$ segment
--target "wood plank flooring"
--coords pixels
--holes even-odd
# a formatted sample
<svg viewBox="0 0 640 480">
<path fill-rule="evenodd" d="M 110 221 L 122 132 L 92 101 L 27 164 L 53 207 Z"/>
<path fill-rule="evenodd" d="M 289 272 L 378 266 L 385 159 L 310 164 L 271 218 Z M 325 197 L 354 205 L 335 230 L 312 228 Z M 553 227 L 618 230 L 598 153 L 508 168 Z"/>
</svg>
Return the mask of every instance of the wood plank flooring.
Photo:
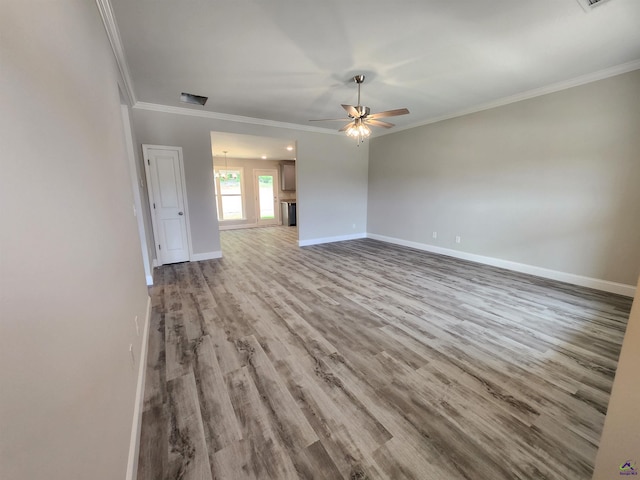
<svg viewBox="0 0 640 480">
<path fill-rule="evenodd" d="M 221 231 L 224 259 L 164 266 L 155 271 L 138 479 L 359 479 L 487 479 L 590 479 L 619 352 L 631 306 L 631 299 L 366 239 L 297 248 L 295 227 Z"/>
</svg>

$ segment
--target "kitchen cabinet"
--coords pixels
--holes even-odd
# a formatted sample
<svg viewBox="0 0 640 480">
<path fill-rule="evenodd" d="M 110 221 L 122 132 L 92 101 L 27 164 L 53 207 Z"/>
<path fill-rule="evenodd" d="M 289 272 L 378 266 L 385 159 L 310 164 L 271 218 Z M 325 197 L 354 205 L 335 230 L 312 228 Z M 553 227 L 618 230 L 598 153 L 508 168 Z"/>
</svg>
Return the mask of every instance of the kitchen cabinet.
<svg viewBox="0 0 640 480">
<path fill-rule="evenodd" d="M 296 191 L 296 181 L 295 162 L 282 162 L 281 165 L 280 180 L 281 178 L 281 191 Z"/>
</svg>

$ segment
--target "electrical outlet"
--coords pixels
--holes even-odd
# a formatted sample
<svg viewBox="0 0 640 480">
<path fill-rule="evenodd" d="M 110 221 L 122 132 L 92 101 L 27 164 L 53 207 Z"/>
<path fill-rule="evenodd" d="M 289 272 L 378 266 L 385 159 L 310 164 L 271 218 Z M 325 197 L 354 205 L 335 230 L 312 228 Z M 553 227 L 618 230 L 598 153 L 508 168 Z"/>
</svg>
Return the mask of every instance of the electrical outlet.
<svg viewBox="0 0 640 480">
<path fill-rule="evenodd" d="M 134 319 L 134 320 L 136 331 L 137 336 L 139 336 L 140 335 L 138 319 L 138 318 L 137 314 Z"/>
<path fill-rule="evenodd" d="M 461 242 L 461 238 L 460 236 L 456 236 L 455 238 L 455 242 L 458 244 L 462 243 Z"/>
<path fill-rule="evenodd" d="M 435 239 L 437 239 L 437 233 L 435 230 L 432 234 L 432 238 Z"/>
</svg>

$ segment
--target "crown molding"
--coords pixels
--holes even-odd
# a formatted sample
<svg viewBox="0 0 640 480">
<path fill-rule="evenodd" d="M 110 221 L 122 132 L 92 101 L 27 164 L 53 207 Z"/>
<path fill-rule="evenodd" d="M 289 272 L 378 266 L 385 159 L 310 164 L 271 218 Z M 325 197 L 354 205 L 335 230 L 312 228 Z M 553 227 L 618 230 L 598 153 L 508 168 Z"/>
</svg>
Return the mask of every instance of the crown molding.
<svg viewBox="0 0 640 480">
<path fill-rule="evenodd" d="M 521 93 L 479 105 L 460 111 L 454 113 L 432 118 L 421 122 L 396 128 L 392 131 L 379 133 L 376 137 L 392 134 L 397 132 L 431 124 L 446 120 L 471 114 L 486 110 L 553 93 L 601 80 L 640 69 L 640 59 L 629 62 L 594 72 L 578 77 Z"/>
<path fill-rule="evenodd" d="M 136 109 L 190 116 L 240 123 L 290 129 L 317 133 L 330 134 L 340 134 L 336 130 L 277 121 L 222 113 L 181 107 L 170 106 L 144 102 L 136 102 L 133 108 Z"/>
<path fill-rule="evenodd" d="M 137 101 L 134 90 L 119 31 L 114 15 L 110 0 L 96 0 L 97 5 L 118 66 L 125 91 L 129 103 L 133 108 L 168 113 L 214 119 L 240 123 L 258 125 L 327 134 L 339 134 L 340 132 L 330 129 L 257 118 L 170 106 Z M 640 69 L 640 58 L 626 63 L 539 88 L 520 93 L 482 104 L 450 114 L 432 118 L 405 126 L 393 128 L 393 130 L 372 135 L 372 138 L 379 137 L 475 113 L 564 90 Z"/>
<path fill-rule="evenodd" d="M 135 105 L 137 101 L 133 87 L 133 84 L 127 63 L 122 42 L 113 11 L 110 0 L 95 0 L 101 16 L 118 67 L 125 92 L 123 92 L 127 97 L 129 106 Z"/>
</svg>

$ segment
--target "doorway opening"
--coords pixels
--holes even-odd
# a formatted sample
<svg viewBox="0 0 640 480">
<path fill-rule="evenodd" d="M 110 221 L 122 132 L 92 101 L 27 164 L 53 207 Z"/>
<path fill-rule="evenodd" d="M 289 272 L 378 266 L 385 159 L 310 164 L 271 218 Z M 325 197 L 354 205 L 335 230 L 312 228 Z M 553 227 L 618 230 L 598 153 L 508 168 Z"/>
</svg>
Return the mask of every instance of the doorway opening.
<svg viewBox="0 0 640 480">
<path fill-rule="evenodd" d="M 280 224 L 279 211 L 277 206 L 279 198 L 278 191 L 278 169 L 253 169 L 256 205 L 256 223 L 263 226 Z"/>
<path fill-rule="evenodd" d="M 297 239 L 296 219 L 284 218 L 283 212 L 298 211 L 295 207 L 291 211 L 291 205 L 297 205 L 296 172 L 296 140 L 217 132 L 211 132 L 212 157 L 217 217 L 220 231 L 229 230 L 281 226 L 294 230 Z"/>
</svg>

